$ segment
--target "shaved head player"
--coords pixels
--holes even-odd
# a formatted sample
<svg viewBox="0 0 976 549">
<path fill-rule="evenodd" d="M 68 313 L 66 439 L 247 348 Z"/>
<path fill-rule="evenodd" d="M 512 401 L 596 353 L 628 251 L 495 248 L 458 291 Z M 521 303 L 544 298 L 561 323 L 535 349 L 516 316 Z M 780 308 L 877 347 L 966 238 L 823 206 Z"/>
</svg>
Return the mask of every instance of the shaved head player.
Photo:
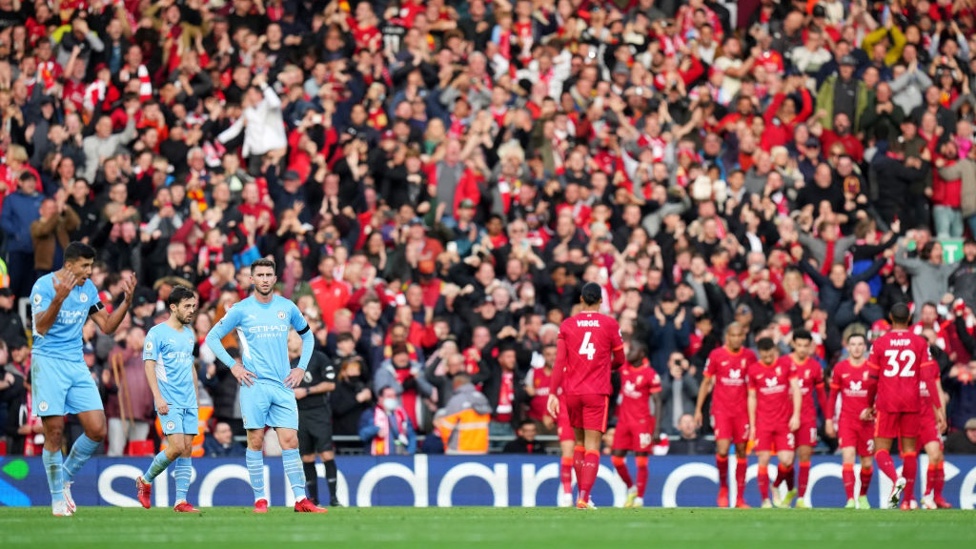
<svg viewBox="0 0 976 549">
<path fill-rule="evenodd" d="M 575 433 L 574 465 L 579 487 L 577 509 L 595 509 L 589 498 L 599 467 L 601 437 L 606 430 L 610 396 L 612 392 L 611 379 L 612 369 L 619 368 L 624 362 L 624 351 L 618 323 L 612 318 L 598 312 L 602 302 L 602 289 L 597 283 L 586 283 L 581 290 L 582 311 L 561 323 L 558 339 L 556 364 L 552 375 L 547 409 L 553 417 L 558 417 L 560 405 L 559 394 L 563 395 L 571 425 Z"/>
</svg>

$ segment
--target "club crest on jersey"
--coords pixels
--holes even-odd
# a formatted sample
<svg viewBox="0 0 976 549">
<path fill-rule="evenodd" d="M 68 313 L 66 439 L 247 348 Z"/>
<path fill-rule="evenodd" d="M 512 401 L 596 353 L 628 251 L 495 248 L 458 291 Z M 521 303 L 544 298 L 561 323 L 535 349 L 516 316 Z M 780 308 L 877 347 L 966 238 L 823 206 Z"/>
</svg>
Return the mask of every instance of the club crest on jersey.
<svg viewBox="0 0 976 549">
<path fill-rule="evenodd" d="M 36 305 L 40 305 L 43 299 L 41 295 L 36 293 L 33 297 L 33 303 Z"/>
<path fill-rule="evenodd" d="M 773 377 L 765 379 L 765 382 L 766 386 L 770 388 L 775 387 L 778 383 L 777 377 Z"/>
<path fill-rule="evenodd" d="M 88 300 L 88 296 L 85 294 L 81 294 L 79 297 L 79 301 L 82 303 L 86 303 Z"/>
<path fill-rule="evenodd" d="M 38 410 L 43 413 L 44 412 L 45 412 L 49 409 L 49 405 L 46 401 L 42 401 L 38 406 Z"/>
<path fill-rule="evenodd" d="M 148 351 L 152 351 L 153 347 L 153 343 L 151 341 L 147 341 L 145 344 L 145 350 Z"/>
<path fill-rule="evenodd" d="M 278 318 L 282 320 L 286 319 L 285 318 L 285 312 L 283 311 L 279 311 L 277 314 Z"/>
<path fill-rule="evenodd" d="M 166 424 L 166 429 L 167 431 L 171 431 L 175 430 L 175 422 L 173 421 L 168 421 Z"/>
</svg>

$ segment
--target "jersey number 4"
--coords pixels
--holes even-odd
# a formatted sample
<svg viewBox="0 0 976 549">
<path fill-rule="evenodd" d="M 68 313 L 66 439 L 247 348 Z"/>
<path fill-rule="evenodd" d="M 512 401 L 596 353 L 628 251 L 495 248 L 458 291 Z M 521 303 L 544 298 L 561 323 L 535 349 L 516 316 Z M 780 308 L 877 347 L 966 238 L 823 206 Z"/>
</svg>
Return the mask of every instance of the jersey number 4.
<svg viewBox="0 0 976 549">
<path fill-rule="evenodd" d="M 913 368 L 916 361 L 916 354 L 910 350 L 889 350 L 884 352 L 887 360 L 887 366 L 883 373 L 885 377 L 914 377 L 915 374 Z"/>
<path fill-rule="evenodd" d="M 591 341 L 592 333 L 588 331 L 584 333 L 584 337 L 578 352 L 581 355 L 585 355 L 589 360 L 593 360 L 595 355 L 596 351 L 595 347 Z"/>
</svg>

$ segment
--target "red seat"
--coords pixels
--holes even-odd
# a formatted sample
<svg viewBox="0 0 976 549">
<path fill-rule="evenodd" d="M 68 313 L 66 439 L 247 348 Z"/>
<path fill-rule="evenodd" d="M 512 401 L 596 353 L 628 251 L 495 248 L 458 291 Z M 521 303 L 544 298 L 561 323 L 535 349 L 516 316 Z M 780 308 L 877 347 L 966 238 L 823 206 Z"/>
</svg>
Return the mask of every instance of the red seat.
<svg viewBox="0 0 976 549">
<path fill-rule="evenodd" d="M 144 440 L 140 441 L 130 441 L 128 444 L 126 454 L 128 456 L 138 457 L 153 456 L 155 453 L 155 447 L 152 440 Z"/>
</svg>

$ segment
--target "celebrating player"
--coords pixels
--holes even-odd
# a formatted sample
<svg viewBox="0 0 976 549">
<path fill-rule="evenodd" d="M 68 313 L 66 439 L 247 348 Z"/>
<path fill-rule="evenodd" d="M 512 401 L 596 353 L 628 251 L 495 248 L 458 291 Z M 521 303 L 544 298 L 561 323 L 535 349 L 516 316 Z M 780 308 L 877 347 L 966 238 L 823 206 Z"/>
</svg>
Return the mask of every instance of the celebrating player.
<svg viewBox="0 0 976 549">
<path fill-rule="evenodd" d="M 728 468 L 728 456 L 731 445 L 735 445 L 737 464 L 736 470 L 737 500 L 735 506 L 739 508 L 748 508 L 744 498 L 746 470 L 746 455 L 750 424 L 748 415 L 746 378 L 748 366 L 758 360 L 751 350 L 743 348 L 745 328 L 734 321 L 726 328 L 725 345 L 710 352 L 703 374 L 704 378 L 699 391 L 695 413 L 696 424 L 700 428 L 702 424 L 702 410 L 706 397 L 713 388 L 711 411 L 717 450 L 716 462 L 719 474 L 718 507 L 729 507 Z"/>
<path fill-rule="evenodd" d="M 907 305 L 899 303 L 892 306 L 889 315 L 893 329 L 874 342 L 870 358 L 871 375 L 878 382 L 869 386 L 868 405 L 861 417 L 866 420 L 876 416 L 875 445 L 875 460 L 879 468 L 894 484 L 889 499 L 889 508 L 896 507 L 903 491 L 907 492 L 900 508 L 907 510 L 917 508 L 914 491 L 918 465 L 916 444 L 919 433 L 922 413 L 928 413 L 929 402 L 922 403 L 921 388 L 922 369 L 935 367 L 931 360 L 928 343 L 908 330 L 911 315 Z M 903 462 L 903 476 L 899 477 L 889 452 L 893 438 L 900 438 Z M 945 422 L 944 411 L 940 405 L 936 410 L 941 422 Z"/>
<path fill-rule="evenodd" d="M 314 340 L 307 322 L 298 308 L 290 301 L 273 293 L 276 280 L 274 261 L 260 258 L 251 264 L 251 277 L 255 293 L 232 307 L 207 335 L 206 343 L 223 364 L 233 364 L 230 371 L 242 385 L 240 392 L 240 406 L 248 443 L 246 462 L 255 499 L 254 513 L 267 513 L 269 500 L 265 492 L 263 456 L 264 430 L 266 426 L 275 428 L 281 445 L 284 470 L 296 500 L 295 512 L 325 513 L 328 509 L 320 508 L 306 498 L 305 478 L 298 448 L 298 411 L 293 388 L 301 384 L 312 353 Z M 298 367 L 289 369 L 287 338 L 292 327 L 304 340 Z M 241 361 L 234 361 L 220 341 L 235 328 L 241 345 Z"/>
<path fill-rule="evenodd" d="M 616 320 L 598 312 L 602 303 L 602 288 L 593 282 L 584 285 L 581 292 L 582 311 L 562 322 L 558 337 L 556 366 L 552 376 L 547 408 L 552 417 L 558 418 L 560 411 L 559 395 L 563 394 L 570 423 L 575 433 L 574 467 L 579 489 L 577 509 L 596 509 L 590 500 L 590 493 L 598 472 L 602 435 L 606 430 L 609 399 L 611 392 L 611 369 L 620 367 L 624 361 L 622 340 Z"/>
<path fill-rule="evenodd" d="M 617 411 L 618 419 L 612 446 L 612 462 L 628 489 L 628 493 L 625 507 L 642 507 L 648 476 L 648 456 L 659 433 L 656 418 L 651 412 L 649 405 L 653 396 L 655 414 L 660 410 L 661 379 L 650 366 L 643 347 L 635 346 L 630 352 L 628 362 L 620 370 L 620 387 Z M 629 450 L 635 452 L 637 469 L 637 481 L 635 486 L 629 473 L 625 459 Z"/>
<path fill-rule="evenodd" d="M 100 395 L 83 357 L 81 332 L 89 316 L 104 333 L 113 334 L 130 308 L 136 283 L 133 277 L 122 280 L 123 301 L 110 315 L 100 300 L 98 290 L 90 280 L 95 254 L 94 248 L 79 242 L 72 242 L 64 249 L 64 263 L 61 269 L 38 279 L 31 290 L 33 342 L 31 366 L 32 398 L 37 416 L 42 419 L 45 439 L 42 457 L 52 498 L 52 511 L 55 516 L 70 516 L 77 510 L 70 491 L 73 477 L 94 453 L 106 436 L 106 420 Z M 64 417 L 66 413 L 76 414 L 85 432 L 76 440 L 66 460 L 62 462 L 62 436 L 64 428 Z"/>
<path fill-rule="evenodd" d="M 834 365 L 830 383 L 830 398 L 826 413 L 825 431 L 829 437 L 837 436 L 842 455 L 842 476 L 847 501 L 845 509 L 870 509 L 867 494 L 871 482 L 873 470 L 874 422 L 861 420 L 861 414 L 867 406 L 868 386 L 873 383 L 867 363 L 867 348 L 865 335 L 861 333 L 854 333 L 848 336 L 847 347 L 849 358 Z M 860 478 L 861 484 L 858 500 L 854 499 L 855 478 L 854 473 L 855 457 L 860 457 Z M 836 427 L 833 418 L 839 396 L 841 409 Z"/>
<path fill-rule="evenodd" d="M 175 461 L 176 495 L 174 511 L 182 513 L 195 513 L 200 512 L 186 501 L 186 497 L 192 474 L 191 459 L 193 438 L 198 434 L 198 422 L 197 373 L 194 365 L 193 350 L 195 343 L 194 331 L 187 326 L 192 325 L 197 309 L 197 299 L 191 290 L 183 286 L 175 286 L 166 300 L 170 315 L 166 322 L 153 326 L 146 335 L 143 354 L 147 379 L 154 398 L 155 406 L 167 443 L 166 449 L 158 453 L 145 473 L 136 479 L 138 499 L 144 508 L 150 509 L 152 481 Z"/>
<path fill-rule="evenodd" d="M 778 359 L 784 368 L 794 369 L 802 396 L 802 408 L 799 428 L 794 432 L 797 458 L 799 462 L 799 475 L 796 492 L 790 489 L 782 502 L 783 507 L 789 507 L 794 497 L 797 497 L 796 508 L 804 508 L 809 506 L 805 498 L 811 464 L 810 461 L 813 450 L 817 443 L 817 417 L 813 394 L 816 392 L 820 407 L 826 414 L 827 406 L 827 398 L 822 367 L 812 356 L 813 344 L 811 332 L 802 329 L 793 331 L 793 353 Z M 778 487 L 785 479 L 781 474 L 774 487 Z"/>
<path fill-rule="evenodd" d="M 793 363 L 779 360 L 776 345 L 771 338 L 761 338 L 757 343 L 760 359 L 748 367 L 748 409 L 750 428 L 758 458 L 758 483 L 763 508 L 772 508 L 768 470 L 771 454 L 775 448 L 778 459 L 778 474 L 776 486 L 785 481 L 792 492 L 795 433 L 800 424 L 802 397 Z M 790 501 L 783 501 L 788 507 Z"/>
<path fill-rule="evenodd" d="M 933 363 L 933 367 L 923 369 L 921 373 L 920 393 L 922 400 L 922 409 L 920 417 L 920 428 L 918 445 L 923 448 L 929 459 L 927 471 L 926 488 L 922 500 L 922 507 L 927 509 L 952 508 L 950 504 L 943 498 L 944 476 L 944 449 L 941 434 L 945 429 L 945 423 L 939 419 L 944 417 L 944 411 L 941 415 L 937 410 L 943 410 L 944 401 L 939 368 Z M 934 409 L 931 413 L 926 407 L 926 403 L 930 403 Z M 928 340 L 933 343 L 934 336 Z M 929 330 L 929 335 L 935 335 Z"/>
</svg>

